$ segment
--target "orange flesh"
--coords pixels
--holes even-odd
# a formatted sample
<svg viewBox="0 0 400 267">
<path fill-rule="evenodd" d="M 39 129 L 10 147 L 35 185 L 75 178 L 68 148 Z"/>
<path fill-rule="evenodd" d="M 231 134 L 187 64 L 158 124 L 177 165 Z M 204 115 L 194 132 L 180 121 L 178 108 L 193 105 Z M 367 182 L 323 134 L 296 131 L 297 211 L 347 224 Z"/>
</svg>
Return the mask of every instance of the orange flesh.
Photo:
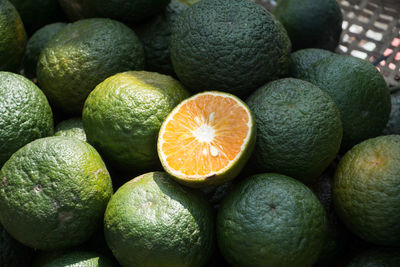
<svg viewBox="0 0 400 267">
<path fill-rule="evenodd" d="M 161 137 L 163 141 L 161 146 L 161 150 L 165 156 L 166 164 L 173 170 L 178 171 L 187 176 L 209 176 L 219 171 L 227 166 L 236 156 L 242 149 L 242 145 L 249 133 L 249 115 L 245 109 L 234 98 L 220 96 L 209 94 L 203 94 L 184 103 L 168 122 L 165 127 Z M 198 132 L 203 130 L 203 135 L 199 138 Z"/>
</svg>

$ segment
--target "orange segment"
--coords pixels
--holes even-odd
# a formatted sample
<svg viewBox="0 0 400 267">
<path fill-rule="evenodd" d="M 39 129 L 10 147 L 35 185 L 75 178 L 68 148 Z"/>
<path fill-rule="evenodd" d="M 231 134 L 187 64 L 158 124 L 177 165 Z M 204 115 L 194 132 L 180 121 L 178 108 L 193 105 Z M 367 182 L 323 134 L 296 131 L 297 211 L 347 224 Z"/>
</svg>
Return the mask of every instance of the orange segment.
<svg viewBox="0 0 400 267">
<path fill-rule="evenodd" d="M 242 153 L 249 141 L 253 127 L 253 124 L 250 112 L 246 105 L 234 96 L 229 94 L 216 92 L 206 92 L 194 96 L 186 100 L 176 107 L 173 111 L 167 118 L 160 131 L 159 140 L 159 154 L 164 168 L 174 176 L 182 177 L 186 179 L 206 177 L 216 175 L 222 172 L 231 166 Z"/>
</svg>

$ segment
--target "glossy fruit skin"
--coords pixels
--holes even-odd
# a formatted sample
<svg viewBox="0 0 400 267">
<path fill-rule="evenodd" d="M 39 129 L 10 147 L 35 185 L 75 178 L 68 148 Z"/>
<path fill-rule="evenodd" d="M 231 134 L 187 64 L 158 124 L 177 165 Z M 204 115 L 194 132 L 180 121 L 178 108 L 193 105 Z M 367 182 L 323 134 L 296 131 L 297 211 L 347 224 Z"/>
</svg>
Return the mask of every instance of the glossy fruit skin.
<svg viewBox="0 0 400 267">
<path fill-rule="evenodd" d="M 1 146 L 0 153 L 0 167 L 6 162 L 13 153 L 26 144 L 36 139 L 48 136 L 53 134 L 53 117 L 51 108 L 45 96 L 39 88 L 32 82 L 26 78 L 20 75 L 8 72 L 0 72 L 0 142 Z"/>
<path fill-rule="evenodd" d="M 83 124 L 89 142 L 99 150 L 105 158 L 124 171 L 150 170 L 154 168 L 160 167 L 157 151 L 157 136 L 162 123 L 167 116 L 176 105 L 189 96 L 189 92 L 176 80 L 172 77 L 152 72 L 138 71 L 120 73 L 108 78 L 95 88 L 86 100 L 83 112 Z"/>
<path fill-rule="evenodd" d="M 305 182 L 309 182 L 318 177 L 326 169 L 336 156 L 339 150 L 342 138 L 342 124 L 337 106 L 328 94 L 309 82 L 291 78 L 286 78 L 271 82 L 257 89 L 246 101 L 254 116 L 257 129 L 257 139 L 253 155 L 259 170 L 285 174 Z"/>
<path fill-rule="evenodd" d="M 170 46 L 171 28 L 173 23 L 181 13 L 193 3 L 188 3 L 188 1 L 180 0 L 172 0 L 163 11 L 163 12 L 151 19 L 134 27 L 134 30 L 143 44 L 146 57 L 146 70 L 152 71 L 173 76 L 177 76 L 174 72 L 170 56 Z M 196 0 L 194 2 L 200 1 Z"/>
<path fill-rule="evenodd" d="M 399 246 L 400 236 L 400 226 L 398 223 L 400 219 L 400 207 L 398 204 L 400 200 L 400 135 L 390 135 L 369 139 L 355 146 L 343 156 L 339 164 L 334 177 L 333 196 L 335 208 L 339 216 L 346 226 L 354 233 L 366 241 L 379 245 L 390 246 Z"/>
<path fill-rule="evenodd" d="M 7 0 L 2 0 L 0 3 L 0 37 L 1 35 L 0 44 L 0 71 L 11 71 L 15 72 L 18 68 L 21 62 L 24 52 L 27 40 L 25 29 L 20 16 L 18 12 L 12 4 Z"/>
<path fill-rule="evenodd" d="M 29 265 L 32 257 L 34 253 L 34 250 L 25 246 L 13 238 L 9 235 L 0 223 L 0 267 L 24 267 Z"/>
<path fill-rule="evenodd" d="M 286 29 L 293 45 L 293 50 L 297 50 L 307 48 L 319 48 L 334 51 L 339 42 L 342 29 L 343 16 L 339 5 L 336 0 L 280 0 L 277 5 L 273 13 Z"/>
<path fill-rule="evenodd" d="M 49 100 L 56 108 L 70 115 L 81 115 L 84 102 L 89 93 L 101 82 L 108 77 L 117 73 L 129 70 L 136 70 L 144 68 L 144 54 L 142 45 L 134 32 L 122 23 L 110 19 L 95 18 L 82 20 L 69 24 L 54 36 L 47 44 L 40 55 L 37 67 L 37 75 L 38 81 Z"/>
<path fill-rule="evenodd" d="M 212 209 L 205 199 L 195 191 L 184 187 L 175 182 L 165 172 L 153 172 L 144 174 L 131 180 L 118 189 L 108 204 L 104 220 L 104 231 L 107 242 L 114 255 L 122 266 L 203 266 L 212 255 L 214 247 L 214 221 Z"/>
<path fill-rule="evenodd" d="M 380 135 L 387 123 L 391 108 L 391 103 L 389 90 L 382 76 L 373 65 L 366 61 L 350 56 L 339 55 L 320 60 L 320 61 L 308 68 L 302 79 L 309 81 L 319 87 L 330 95 L 336 103 L 340 111 L 341 118 L 343 125 L 343 138 L 341 151 L 345 152 L 353 146 L 366 139 Z"/>
<path fill-rule="evenodd" d="M 308 48 L 299 50 L 291 54 L 289 73 L 289 77 L 298 78 L 302 77 L 308 68 L 313 64 L 327 57 L 333 56 L 337 54 L 327 50 L 315 48 Z"/>
<path fill-rule="evenodd" d="M 324 243 L 327 226 L 326 216 L 322 205 L 312 192 L 307 187 L 297 180 L 283 175 L 270 173 L 264 173 L 249 177 L 241 182 L 224 198 L 218 211 L 216 228 L 219 248 L 227 261 L 233 266 L 310 266 L 316 261 Z"/>
<path fill-rule="evenodd" d="M 24 70 L 24 74 L 28 77 L 32 78 L 36 77 L 36 68 L 40 53 L 43 49 L 49 40 L 59 31 L 67 25 L 64 23 L 54 23 L 45 26 L 41 28 L 32 35 L 28 41 L 25 52 L 22 62 L 22 66 Z"/>
<path fill-rule="evenodd" d="M 171 59 L 175 72 L 184 85 L 193 91 L 224 91 L 240 97 L 246 97 L 256 88 L 269 81 L 287 74 L 288 69 L 291 44 L 286 32 L 281 24 L 263 7 L 247 0 L 202 0 L 183 12 L 174 23 L 172 27 L 171 44 Z"/>
<path fill-rule="evenodd" d="M 54 250 L 63 249 L 80 244 L 89 239 L 101 221 L 107 204 L 112 194 L 112 188 L 111 179 L 105 165 L 97 151 L 87 143 L 74 138 L 57 136 L 44 138 L 33 141 L 20 149 L 5 163 L 0 172 L 0 221 L 9 233 L 20 242 L 30 247 L 42 250 Z"/>
<path fill-rule="evenodd" d="M 81 251 L 73 251 L 71 252 L 64 253 L 52 260 L 41 266 L 44 267 L 58 267 L 62 266 L 75 267 L 118 267 L 113 261 L 106 257 L 98 253 L 93 252 Z"/>
<path fill-rule="evenodd" d="M 19 13 L 25 26 L 27 32 L 30 35 L 42 27 L 51 23 L 67 20 L 57 0 L 34 0 L 36 1 L 28 0 L 9 0 L 15 6 Z"/>
<path fill-rule="evenodd" d="M 87 141 L 87 138 L 83 127 L 83 123 L 81 118 L 79 117 L 74 117 L 76 118 L 72 118 L 62 121 L 56 125 L 54 135 L 57 136 L 65 136 L 74 137 L 82 141 Z"/>
</svg>

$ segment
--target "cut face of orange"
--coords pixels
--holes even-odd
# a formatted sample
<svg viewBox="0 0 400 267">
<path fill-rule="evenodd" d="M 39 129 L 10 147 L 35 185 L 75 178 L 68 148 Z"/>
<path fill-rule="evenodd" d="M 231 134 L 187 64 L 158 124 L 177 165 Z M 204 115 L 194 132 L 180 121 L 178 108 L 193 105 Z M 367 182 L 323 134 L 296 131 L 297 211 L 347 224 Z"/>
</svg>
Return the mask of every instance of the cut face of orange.
<svg viewBox="0 0 400 267">
<path fill-rule="evenodd" d="M 185 100 L 174 109 L 168 116 L 161 127 L 158 139 L 158 154 L 164 169 L 179 181 L 190 186 L 197 187 L 220 184 L 235 177 L 240 171 L 248 159 L 255 142 L 255 128 L 250 110 L 240 99 L 230 94 L 219 92 L 204 92 Z"/>
</svg>

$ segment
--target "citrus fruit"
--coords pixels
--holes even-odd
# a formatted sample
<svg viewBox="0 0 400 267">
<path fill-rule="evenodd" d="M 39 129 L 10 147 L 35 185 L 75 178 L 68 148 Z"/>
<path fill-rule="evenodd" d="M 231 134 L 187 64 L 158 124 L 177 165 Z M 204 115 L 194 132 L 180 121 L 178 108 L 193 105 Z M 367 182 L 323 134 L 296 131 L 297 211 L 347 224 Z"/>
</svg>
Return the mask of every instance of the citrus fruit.
<svg viewBox="0 0 400 267">
<path fill-rule="evenodd" d="M 388 122 L 383 132 L 385 134 L 400 134 L 400 89 L 399 89 L 391 93 L 391 101 L 392 107 Z"/>
<path fill-rule="evenodd" d="M 175 182 L 164 172 L 151 172 L 137 177 L 120 187 L 111 199 L 106 209 L 104 221 L 105 226 L 104 230 L 107 243 L 118 261 L 123 266 L 203 266 L 213 253 L 214 243 L 214 220 L 212 210 L 206 200 L 196 192 L 182 186 Z"/>
<path fill-rule="evenodd" d="M 175 72 L 174 72 L 170 57 L 170 40 L 172 24 L 182 12 L 192 4 L 200 0 L 184 1 L 186 0 L 172 0 L 162 13 L 149 20 L 134 27 L 135 31 L 142 42 L 144 47 L 146 59 L 146 69 L 152 71 L 175 76 Z"/>
<path fill-rule="evenodd" d="M 251 1 L 245 0 L 202 0 L 184 11 L 173 24 L 172 29 L 170 50 L 173 67 L 179 79 L 190 89 L 196 91 L 212 90 L 225 91 L 241 97 L 249 95 L 251 91 L 271 80 L 286 74 L 288 70 L 291 44 L 286 32 L 281 24 L 263 7 Z"/>
<path fill-rule="evenodd" d="M 131 71 L 117 74 L 108 78 L 97 86 L 90 94 L 85 103 L 83 114 L 83 123 L 88 141 L 96 147 L 104 157 L 118 167 L 126 171 L 147 170 L 160 166 L 157 154 L 157 136 L 162 123 L 173 108 L 189 95 L 185 88 L 176 80 L 172 77 L 152 72 L 138 71 Z"/>
<path fill-rule="evenodd" d="M 340 147 L 342 136 L 342 127 L 338 108 L 329 95 L 309 82 L 291 78 L 286 78 L 269 83 L 256 90 L 246 101 L 255 118 L 257 129 L 257 138 L 254 155 L 259 171 L 268 171 L 281 173 L 308 183 L 318 177 L 329 165 L 336 156 Z"/>
<path fill-rule="evenodd" d="M 369 242 L 380 245 L 393 245 L 398 246 L 400 241 L 400 199 L 400 135 L 390 135 L 388 136 L 382 136 L 367 140 L 355 146 L 343 156 L 339 164 L 335 174 L 334 180 L 333 193 L 335 208 L 339 216 L 349 229 L 357 235 Z"/>
<path fill-rule="evenodd" d="M 280 0 L 277 5 L 274 11 L 274 15 L 280 20 L 287 31 L 292 43 L 294 51 L 305 48 L 320 48 L 334 51 L 339 42 L 342 29 L 343 16 L 339 5 L 336 0 L 318 0 L 317 2 L 313 0 Z"/>
<path fill-rule="evenodd" d="M 67 267 L 116 267 L 117 265 L 111 260 L 103 255 L 95 252 L 79 251 L 71 251 L 73 252 L 68 252 L 56 257 L 43 265 L 41 267 L 59 267 L 63 266 Z"/>
<path fill-rule="evenodd" d="M 54 135 L 57 136 L 65 136 L 74 137 L 78 139 L 83 141 L 87 141 L 86 135 L 83 126 L 82 119 L 79 117 L 74 117 L 76 118 L 72 118 L 62 121 L 56 125 Z"/>
<path fill-rule="evenodd" d="M 20 64 L 23 56 L 27 40 L 25 29 L 19 14 L 13 5 L 7 0 L 2 0 L 0 3 L 0 34 L 1 38 L 0 41 L 0 71 L 16 71 Z"/>
<path fill-rule="evenodd" d="M 144 69 L 144 54 L 142 45 L 134 32 L 122 23 L 110 19 L 94 18 L 79 21 L 69 24 L 60 31 L 48 42 L 40 55 L 37 67 L 37 76 L 39 84 L 51 103 L 58 109 L 66 113 L 73 115 L 79 115 L 82 110 L 84 102 L 89 93 L 101 82 L 106 78 L 110 76 L 123 71 L 140 69 Z"/>
<path fill-rule="evenodd" d="M 11 237 L 6 231 L 0 223 L 0 267 L 18 267 L 29 266 L 32 256 L 34 251 L 30 248 L 25 246 Z"/>
<path fill-rule="evenodd" d="M 333 175 L 334 170 L 331 166 L 323 174 L 310 184 L 308 185 L 309 187 L 317 197 L 320 201 L 324 208 L 327 216 L 328 223 L 328 227 L 326 239 L 321 252 L 318 259 L 319 266 L 325 266 L 331 263 L 336 261 L 337 259 L 342 258 L 346 248 L 349 233 L 343 224 L 340 220 L 335 211 L 332 197 Z"/>
<path fill-rule="evenodd" d="M 33 141 L 15 152 L 2 168 L 0 172 L 0 220 L 4 227 L 12 236 L 25 245 L 42 250 L 54 250 L 67 248 L 84 242 L 89 239 L 101 221 L 107 204 L 112 194 L 111 179 L 103 161 L 97 151 L 87 143 L 74 138 L 57 136 L 44 138 Z"/>
<path fill-rule="evenodd" d="M 30 0 L 9 0 L 15 6 L 19 13 L 25 26 L 28 33 L 31 34 L 40 28 L 48 24 L 53 23 L 59 21 L 63 21 L 66 19 L 64 13 L 59 4 L 57 0 L 38 0 L 34 1 Z"/>
<path fill-rule="evenodd" d="M 53 120 L 52 111 L 48 102 L 45 96 L 39 88 L 31 81 L 20 75 L 7 72 L 0 72 L 0 148 L 0 168 L 13 153 L 26 144 L 36 139 L 48 136 L 53 134 Z"/>
<path fill-rule="evenodd" d="M 296 78 L 300 78 L 309 67 L 313 64 L 324 58 L 329 57 L 334 55 L 336 54 L 332 52 L 327 50 L 315 48 L 309 48 L 300 50 L 297 51 L 292 53 L 291 56 L 289 72 L 289 76 Z"/>
<path fill-rule="evenodd" d="M 311 266 L 317 259 L 325 240 L 327 225 L 325 213 L 321 204 L 314 194 L 302 183 L 292 178 L 278 174 L 265 173 L 249 177 L 238 184 L 227 196 L 222 202 L 218 214 L 216 228 L 219 248 L 228 262 L 233 266 Z"/>
<path fill-rule="evenodd" d="M 356 144 L 366 139 L 377 136 L 381 134 L 388 120 L 391 108 L 390 95 L 388 88 L 383 77 L 373 65 L 366 61 L 350 56 L 338 56 L 340 55 L 326 58 L 321 60 L 309 67 L 302 78 L 316 85 L 329 94 L 335 101 L 340 111 L 341 118 L 343 125 L 343 132 L 342 151 L 346 151 Z"/>
<path fill-rule="evenodd" d="M 200 187 L 221 184 L 236 177 L 247 161 L 254 147 L 256 132 L 252 115 L 247 105 L 233 95 L 216 91 L 200 93 L 181 102 L 167 117 L 161 127 L 158 139 L 158 155 L 165 170 L 179 182 L 192 187 Z"/>
<path fill-rule="evenodd" d="M 22 63 L 23 70 L 25 75 L 32 78 L 36 76 L 36 68 L 40 53 L 43 49 L 49 40 L 59 31 L 67 25 L 64 23 L 54 23 L 45 26 L 36 31 L 31 37 L 28 41 Z"/>
</svg>

